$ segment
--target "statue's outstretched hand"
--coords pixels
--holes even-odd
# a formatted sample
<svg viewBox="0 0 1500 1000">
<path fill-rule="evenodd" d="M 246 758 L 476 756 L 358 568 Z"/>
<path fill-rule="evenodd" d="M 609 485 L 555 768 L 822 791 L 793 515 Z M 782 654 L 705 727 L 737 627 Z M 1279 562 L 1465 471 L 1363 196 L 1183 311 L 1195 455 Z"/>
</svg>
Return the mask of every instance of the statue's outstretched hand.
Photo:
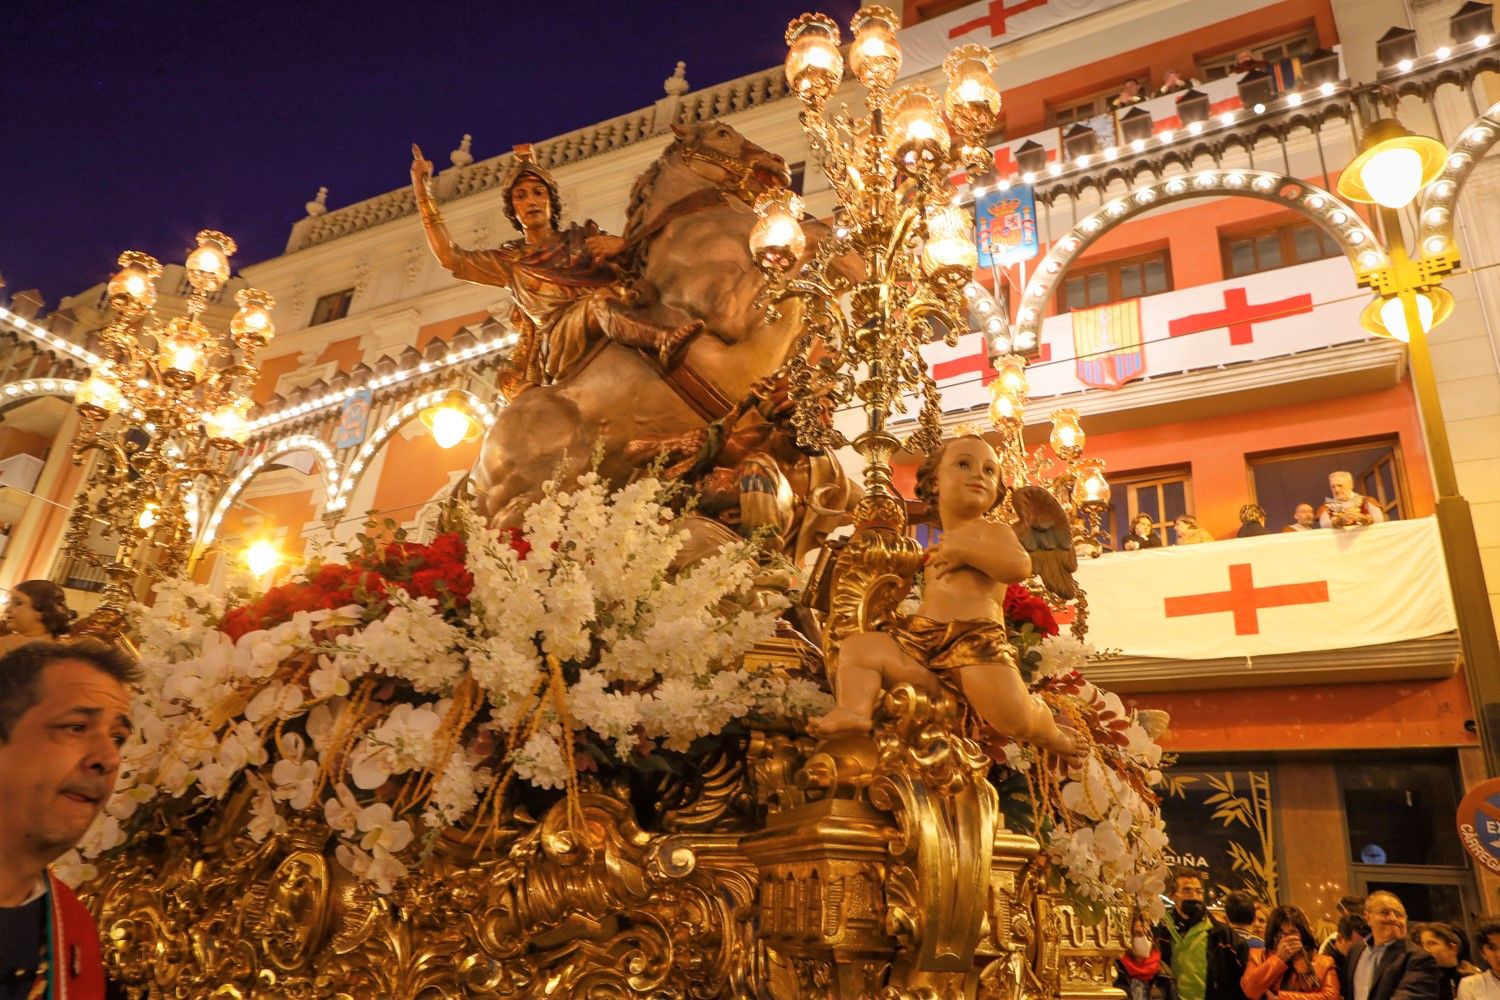
<svg viewBox="0 0 1500 1000">
<path fill-rule="evenodd" d="M 606 259 L 616 256 L 624 250 L 626 243 L 622 237 L 603 233 L 588 237 L 584 241 L 585 245 L 591 254 L 597 259 Z"/>
<path fill-rule="evenodd" d="M 411 147 L 413 159 L 411 167 L 411 175 L 414 186 L 424 188 L 430 182 L 433 172 L 433 165 L 431 161 L 425 158 L 419 146 L 414 142 Z"/>
</svg>

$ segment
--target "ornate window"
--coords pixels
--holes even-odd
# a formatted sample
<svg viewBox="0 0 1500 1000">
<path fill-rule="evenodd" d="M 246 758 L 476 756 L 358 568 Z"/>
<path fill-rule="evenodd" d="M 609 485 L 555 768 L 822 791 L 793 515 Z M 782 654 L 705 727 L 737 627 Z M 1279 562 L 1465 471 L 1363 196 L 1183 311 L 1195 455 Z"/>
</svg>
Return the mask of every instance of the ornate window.
<svg viewBox="0 0 1500 1000">
<path fill-rule="evenodd" d="M 1062 282 L 1057 295 L 1057 309 L 1059 313 L 1170 291 L 1172 287 L 1169 251 L 1164 249 L 1147 254 L 1115 260 L 1069 274 Z"/>
<path fill-rule="evenodd" d="M 1220 235 L 1225 277 L 1232 277 L 1268 271 L 1287 266 L 1339 256 L 1342 252 L 1337 242 L 1318 226 L 1310 222 L 1296 221 L 1247 232 Z"/>
<path fill-rule="evenodd" d="M 347 315 L 354 292 L 352 287 L 322 296 L 316 301 L 309 326 L 313 326 L 343 318 Z"/>
<path fill-rule="evenodd" d="M 1180 515 L 1193 513 L 1193 497 L 1190 471 L 1185 467 L 1145 473 L 1109 477 L 1113 500 L 1110 518 L 1114 550 L 1118 551 L 1131 530 L 1131 523 L 1138 514 L 1146 514 L 1153 519 L 1153 530 L 1165 546 L 1176 540 L 1170 525 Z"/>
</svg>

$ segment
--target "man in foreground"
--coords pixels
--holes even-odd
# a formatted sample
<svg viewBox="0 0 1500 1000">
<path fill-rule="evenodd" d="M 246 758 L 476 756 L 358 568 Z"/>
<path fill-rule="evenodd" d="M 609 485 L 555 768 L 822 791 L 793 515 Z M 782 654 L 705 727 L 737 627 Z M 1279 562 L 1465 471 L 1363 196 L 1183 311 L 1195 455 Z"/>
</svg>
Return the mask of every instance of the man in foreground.
<svg viewBox="0 0 1500 1000">
<path fill-rule="evenodd" d="M 1438 968 L 1433 957 L 1420 947 L 1407 939 L 1407 915 L 1400 899 L 1390 892 L 1378 891 L 1366 897 L 1364 915 L 1370 927 L 1370 938 L 1350 947 L 1344 966 L 1347 973 L 1342 982 L 1344 1000 L 1437 1000 L 1439 984 Z"/>
<path fill-rule="evenodd" d="M 0 1000 L 64 997 L 74 1000 L 100 1000 L 107 995 L 98 931 L 89 913 L 70 889 L 49 872 L 48 866 L 75 846 L 101 812 L 113 791 L 120 764 L 120 748 L 130 732 L 128 684 L 137 680 L 136 666 L 115 652 L 95 644 L 38 642 L 19 647 L 0 658 L 0 859 Z"/>
</svg>

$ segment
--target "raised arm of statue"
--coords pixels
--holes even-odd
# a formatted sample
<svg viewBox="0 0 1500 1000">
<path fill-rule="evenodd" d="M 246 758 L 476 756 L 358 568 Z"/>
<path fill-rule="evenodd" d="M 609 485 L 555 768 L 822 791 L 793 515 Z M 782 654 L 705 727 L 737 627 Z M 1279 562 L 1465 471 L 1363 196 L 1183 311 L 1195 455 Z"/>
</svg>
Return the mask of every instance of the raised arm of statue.
<svg viewBox="0 0 1500 1000">
<path fill-rule="evenodd" d="M 431 188 L 433 165 L 423 154 L 418 145 L 413 143 L 411 173 L 413 191 L 423 229 L 430 248 L 441 265 L 460 279 L 505 287 L 511 287 L 512 275 L 500 259 L 479 261 L 475 252 L 458 246 L 452 239 Z"/>
</svg>

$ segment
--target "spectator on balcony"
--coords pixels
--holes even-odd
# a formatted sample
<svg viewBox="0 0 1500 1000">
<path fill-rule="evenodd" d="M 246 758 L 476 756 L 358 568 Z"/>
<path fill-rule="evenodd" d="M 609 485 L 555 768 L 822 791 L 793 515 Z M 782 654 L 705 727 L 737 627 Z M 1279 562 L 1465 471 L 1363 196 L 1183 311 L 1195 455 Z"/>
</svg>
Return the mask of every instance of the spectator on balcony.
<svg viewBox="0 0 1500 1000">
<path fill-rule="evenodd" d="M 1156 96 L 1163 96 L 1183 91 L 1197 85 L 1197 80 L 1186 80 L 1174 69 L 1167 69 L 1164 75 L 1162 85 L 1157 89 Z"/>
<path fill-rule="evenodd" d="M 77 613 L 67 606 L 65 593 L 62 587 L 52 581 L 35 579 L 21 582 L 11 589 L 4 616 L 9 633 L 0 637 L 0 655 L 27 643 L 38 641 L 55 641 L 67 633 Z"/>
<path fill-rule="evenodd" d="M 1294 521 L 1283 528 L 1282 532 L 1290 532 L 1314 530 L 1318 528 L 1317 513 L 1314 507 L 1308 503 L 1299 503 L 1294 510 Z"/>
<path fill-rule="evenodd" d="M 1230 71 L 1233 76 L 1259 70 L 1265 70 L 1267 66 L 1266 62 L 1260 59 L 1249 49 L 1243 49 L 1237 55 L 1236 60 Z"/>
<path fill-rule="evenodd" d="M 1148 548 L 1162 547 L 1162 542 L 1158 533 L 1155 529 L 1154 520 L 1149 514 L 1141 513 L 1132 520 L 1130 533 L 1126 536 L 1122 543 L 1122 550 L 1133 551 Z"/>
<path fill-rule="evenodd" d="M 1347 471 L 1337 471 L 1329 475 L 1329 485 L 1332 494 L 1318 510 L 1319 524 L 1325 528 L 1351 528 L 1364 526 L 1385 521 L 1384 512 L 1369 498 L 1354 491 L 1352 474 Z"/>
<path fill-rule="evenodd" d="M 1174 519 L 1173 525 L 1176 535 L 1176 545 L 1196 544 L 1215 541 L 1214 536 L 1199 526 L 1195 518 L 1191 515 L 1183 514 Z"/>
<path fill-rule="evenodd" d="M 1116 109 L 1124 108 L 1139 103 L 1144 100 L 1146 96 L 1139 82 L 1135 78 L 1127 81 L 1121 91 L 1112 101 L 1112 106 Z"/>
<path fill-rule="evenodd" d="M 1265 525 L 1266 513 L 1264 509 L 1257 504 L 1251 503 L 1241 507 L 1239 513 L 1241 525 L 1236 534 L 1237 538 L 1255 537 L 1267 534 L 1267 530 Z"/>
</svg>

